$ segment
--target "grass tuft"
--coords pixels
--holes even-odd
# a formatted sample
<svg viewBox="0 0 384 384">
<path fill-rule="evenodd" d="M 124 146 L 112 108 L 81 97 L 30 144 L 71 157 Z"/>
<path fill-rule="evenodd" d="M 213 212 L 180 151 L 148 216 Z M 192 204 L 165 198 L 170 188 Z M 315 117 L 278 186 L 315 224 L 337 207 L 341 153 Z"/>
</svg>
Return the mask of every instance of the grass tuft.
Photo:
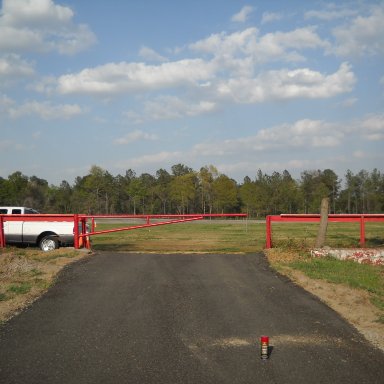
<svg viewBox="0 0 384 384">
<path fill-rule="evenodd" d="M 10 284 L 7 290 L 9 292 L 17 295 L 21 294 L 25 294 L 29 292 L 31 290 L 32 286 L 33 285 L 29 282 L 24 282 L 17 284 Z"/>
</svg>

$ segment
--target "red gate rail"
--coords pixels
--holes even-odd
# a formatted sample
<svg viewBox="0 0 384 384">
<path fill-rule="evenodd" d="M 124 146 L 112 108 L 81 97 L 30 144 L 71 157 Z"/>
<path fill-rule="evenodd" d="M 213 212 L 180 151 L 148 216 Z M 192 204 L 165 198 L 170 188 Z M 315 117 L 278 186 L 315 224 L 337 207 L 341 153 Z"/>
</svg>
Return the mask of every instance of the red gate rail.
<svg viewBox="0 0 384 384">
<path fill-rule="evenodd" d="M 207 218 L 214 218 L 225 217 L 229 218 L 242 217 L 247 217 L 247 214 L 239 213 L 219 213 L 215 214 L 193 214 L 175 215 L 171 214 L 157 215 L 95 215 L 73 214 L 40 214 L 10 215 L 0 214 L 0 248 L 5 247 L 6 243 L 4 231 L 4 221 L 68 221 L 73 222 L 73 242 L 76 249 L 83 247 L 90 248 L 89 237 L 95 235 L 149 227 L 153 227 L 161 225 L 182 223 L 191 221 L 200 220 Z M 146 224 L 134 225 L 128 227 L 109 229 L 101 231 L 95 231 L 95 218 L 128 219 L 145 219 Z M 167 219 L 167 221 L 159 221 L 151 223 L 151 219 Z M 90 219 L 92 223 L 91 230 L 89 230 L 88 222 Z"/>
<path fill-rule="evenodd" d="M 328 222 L 339 222 L 360 223 L 360 245 L 362 248 L 365 244 L 365 222 L 384 222 L 384 214 L 329 214 L 328 217 Z M 266 249 L 272 248 L 272 222 L 320 222 L 320 214 L 283 214 L 278 216 L 270 215 L 266 217 Z"/>
<path fill-rule="evenodd" d="M 246 218 L 248 214 L 226 214 L 159 214 L 125 215 L 75 215 L 74 220 L 79 224 L 74 226 L 74 247 L 79 249 L 81 240 L 80 239 L 84 238 L 88 239 L 91 236 L 102 234 L 124 231 L 157 226 L 166 225 L 202 220 L 206 218 L 237 218 L 235 217 Z M 95 219 L 145 219 L 146 224 L 134 225 L 104 230 L 95 231 Z M 90 231 L 85 231 L 87 220 L 91 220 L 92 224 Z M 151 219 L 169 219 L 165 221 L 151 222 Z M 90 243 L 87 241 L 86 246 Z"/>
<path fill-rule="evenodd" d="M 4 232 L 4 221 L 73 221 L 74 248 L 78 249 L 82 247 L 90 248 L 89 237 L 95 235 L 136 229 L 171 224 L 201 220 L 208 218 L 234 218 L 236 217 L 243 218 L 247 217 L 247 214 L 226 214 L 165 214 L 151 215 L 147 214 L 139 215 L 96 215 L 74 214 L 34 214 L 10 215 L 0 214 L 0 248 L 5 247 L 6 244 Z M 95 218 L 116 219 L 145 219 L 145 224 L 131 226 L 99 231 L 95 231 Z M 166 219 L 166 221 L 151 222 L 151 219 Z M 91 220 L 91 230 L 89 230 L 88 221 Z"/>
</svg>

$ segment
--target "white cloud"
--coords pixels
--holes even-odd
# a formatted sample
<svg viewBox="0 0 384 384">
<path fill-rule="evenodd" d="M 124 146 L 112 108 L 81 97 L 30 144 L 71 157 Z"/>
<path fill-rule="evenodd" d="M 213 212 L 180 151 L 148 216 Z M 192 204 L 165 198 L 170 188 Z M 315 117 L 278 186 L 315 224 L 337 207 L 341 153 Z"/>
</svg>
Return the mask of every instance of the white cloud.
<svg viewBox="0 0 384 384">
<path fill-rule="evenodd" d="M 306 27 L 304 28 L 300 28 L 287 32 L 279 32 L 269 33 L 261 37 L 257 43 L 252 48 L 253 55 L 257 61 L 264 62 L 280 60 L 291 62 L 300 61 L 306 61 L 305 57 L 297 51 L 308 49 L 324 48 L 328 46 L 328 43 L 322 40 L 317 34 L 315 28 L 311 27 Z"/>
<path fill-rule="evenodd" d="M 233 15 L 231 19 L 232 21 L 242 23 L 246 21 L 251 13 L 252 13 L 254 8 L 251 6 L 244 6 L 237 14 Z"/>
<path fill-rule="evenodd" d="M 334 148 L 344 148 L 347 139 L 356 142 L 376 140 L 384 140 L 384 115 L 370 115 L 358 121 L 347 121 L 343 123 L 334 123 L 321 120 L 302 119 L 292 123 L 287 123 L 259 130 L 255 135 L 217 141 L 213 147 L 211 142 L 197 143 L 186 156 L 201 159 L 205 157 L 216 164 L 219 169 L 230 173 L 235 172 L 249 173 L 254 165 L 254 160 L 250 161 L 249 159 L 261 158 L 268 155 L 274 151 L 279 154 L 278 158 L 284 158 L 283 152 L 289 153 L 289 157 L 284 163 L 280 160 L 270 160 L 266 163 L 258 162 L 257 167 L 265 170 L 288 169 L 307 169 L 317 164 L 318 167 L 329 167 L 333 163 L 337 164 L 348 163 L 350 159 L 341 153 L 333 158 L 324 157 L 324 150 L 328 149 L 335 153 L 340 153 Z M 359 149 L 348 149 L 355 159 L 369 158 L 367 153 Z M 316 152 L 322 154 L 320 159 L 310 159 L 309 153 Z M 293 158 L 296 155 L 304 158 Z"/>
<path fill-rule="evenodd" d="M 25 116 L 30 116 L 35 115 L 45 120 L 60 119 L 69 119 L 84 112 L 82 110 L 79 105 L 73 104 L 53 105 L 48 102 L 41 102 L 33 101 L 31 102 L 27 102 L 19 106 L 13 106 L 7 109 L 7 113 L 10 117 L 16 119 Z"/>
<path fill-rule="evenodd" d="M 254 160 L 250 161 L 238 161 L 227 163 L 221 163 L 217 165 L 217 169 L 221 172 L 228 175 L 240 175 L 244 176 L 248 175 L 251 177 L 256 174 L 258 169 L 260 169 L 264 172 L 269 173 L 277 171 L 289 170 L 290 171 L 300 169 L 315 169 L 322 168 L 318 161 L 308 160 L 290 159 L 285 161 L 274 160 L 266 161 L 259 160 L 256 165 Z M 237 180 L 240 182 L 243 180 Z"/>
<path fill-rule="evenodd" d="M 363 57 L 367 55 L 384 55 L 384 22 L 384 4 L 372 8 L 370 15 L 366 16 L 359 16 L 342 26 L 338 27 L 333 30 L 333 34 L 336 40 L 336 43 L 332 50 L 336 54 L 342 56 L 348 56 Z"/>
<path fill-rule="evenodd" d="M 132 143 L 136 141 L 143 140 L 157 140 L 158 137 L 154 134 L 151 134 L 140 130 L 137 130 L 130 132 L 124 136 L 119 138 L 114 141 L 114 143 L 120 145 L 124 145 Z"/>
<path fill-rule="evenodd" d="M 157 62 L 164 62 L 168 60 L 167 58 L 159 54 L 154 50 L 148 47 L 144 46 L 142 46 L 139 52 L 139 56 L 146 60 Z"/>
<path fill-rule="evenodd" d="M 270 12 L 264 12 L 262 15 L 261 24 L 265 24 L 270 22 L 282 20 L 283 16 L 281 13 Z"/>
<path fill-rule="evenodd" d="M 222 97 L 231 99 L 240 103 L 259 103 L 268 100 L 282 100 L 300 98 L 326 98 L 335 96 L 339 94 L 351 91 L 354 85 L 356 80 L 349 64 L 343 62 L 338 71 L 330 75 L 324 75 L 319 72 L 313 71 L 307 68 L 292 70 L 276 70 L 263 73 L 252 79 L 245 78 L 231 79 L 226 82 L 222 82 L 218 87 L 217 91 Z"/>
<path fill-rule="evenodd" d="M 0 22 L 0 48 L 3 52 L 28 51 L 56 51 L 62 54 L 73 54 L 85 49 L 96 42 L 96 38 L 87 25 L 77 25 L 73 23 L 73 19 L 74 13 L 70 8 L 54 4 L 52 0 L 41 0 L 37 1 L 23 0 L 3 0 Z"/>
<path fill-rule="evenodd" d="M 362 133 L 365 138 L 371 141 L 377 141 L 384 140 L 384 114 L 373 114 L 366 117 L 356 124 L 356 129 L 358 130 L 362 129 L 363 131 Z"/>
<path fill-rule="evenodd" d="M 13 100 L 6 95 L 2 94 L 0 94 L 0 109 L 3 113 L 14 104 L 14 100 Z"/>
<path fill-rule="evenodd" d="M 213 34 L 206 38 L 198 41 L 189 45 L 189 50 L 212 54 L 216 56 L 232 56 L 237 53 L 246 52 L 251 49 L 250 45 L 257 37 L 259 32 L 257 28 L 253 27 L 252 28 L 248 28 L 242 31 L 238 31 L 230 34 L 223 32 L 217 34 Z"/>
<path fill-rule="evenodd" d="M 2 16 L 3 20 L 7 24 L 16 26 L 33 25 L 38 25 L 42 23 L 46 23 L 48 19 L 53 25 L 58 22 L 69 22 L 73 16 L 73 12 L 70 8 L 54 4 L 52 0 L 40 0 L 36 1 L 26 0 L 3 0 Z"/>
<path fill-rule="evenodd" d="M 193 150 L 194 153 L 198 153 L 202 156 L 227 156 L 237 154 L 241 154 L 259 152 L 264 152 L 281 148 L 285 150 L 288 149 L 328 147 L 334 147 L 340 145 L 344 137 L 343 128 L 335 124 L 319 120 L 302 119 L 291 124 L 284 124 L 270 128 L 263 129 L 259 131 L 253 136 L 242 137 L 234 139 L 226 140 L 216 143 L 214 147 L 209 143 L 201 143 L 196 145 Z"/>
<path fill-rule="evenodd" d="M 330 44 L 323 40 L 318 36 L 314 27 L 299 28 L 288 32 L 279 32 L 270 33 L 260 36 L 258 28 L 252 27 L 241 31 L 235 32 L 229 35 L 223 32 L 219 34 L 213 34 L 206 38 L 192 44 L 188 47 L 193 51 L 201 52 L 211 54 L 220 59 L 221 65 L 226 62 L 233 65 L 239 57 L 247 57 L 252 59 L 252 65 L 278 60 L 289 61 L 302 61 L 305 59 L 302 55 L 298 53 L 298 50 L 322 48 L 327 48 Z"/>
<path fill-rule="evenodd" d="M 137 157 L 127 160 L 116 163 L 116 167 L 121 167 L 119 168 L 125 169 L 139 167 L 159 167 L 159 163 L 163 168 L 166 163 L 171 163 L 178 160 L 183 157 L 183 153 L 177 151 L 173 152 L 167 151 L 163 151 L 161 152 Z"/>
<path fill-rule="evenodd" d="M 184 100 L 179 97 L 164 95 L 145 102 L 142 110 L 131 110 L 124 113 L 125 117 L 135 124 L 141 124 L 149 121 L 158 120 L 170 120 L 185 117 L 191 117 L 213 112 L 217 107 L 217 103 L 209 100 Z"/>
<path fill-rule="evenodd" d="M 185 116 L 194 116 L 199 115 L 204 113 L 208 113 L 214 110 L 216 105 L 214 102 L 201 100 L 196 103 L 181 100 L 180 98 L 171 96 L 165 96 L 157 98 L 156 100 L 147 102 L 145 106 L 145 115 L 152 117 L 150 118 L 155 120 L 162 119 L 166 119 L 177 118 Z"/>
<path fill-rule="evenodd" d="M 129 63 L 125 62 L 117 63 L 111 63 L 101 66 L 93 68 L 85 69 L 76 74 L 62 75 L 58 80 L 58 91 L 63 94 L 78 93 L 100 94 L 104 95 L 115 94 L 123 92 L 133 92 L 144 91 L 175 87 L 183 85 L 193 85 L 201 81 L 209 79 L 213 74 L 213 67 L 200 59 L 187 59 L 174 62 L 164 63 L 157 66 L 153 65 L 147 65 L 143 63 Z"/>
<path fill-rule="evenodd" d="M 358 102 L 358 98 L 354 97 L 350 97 L 352 98 L 349 98 L 343 101 L 340 105 L 345 108 L 350 108 L 354 106 Z"/>
<path fill-rule="evenodd" d="M 19 55 L 13 54 L 8 55 L 0 56 L 0 78 L 5 77 L 7 80 L 12 79 L 16 79 L 22 77 L 29 77 L 35 74 L 34 65 L 22 59 Z"/>
<path fill-rule="evenodd" d="M 326 4 L 326 8 L 321 10 L 312 10 L 305 12 L 304 17 L 307 19 L 318 19 L 324 21 L 329 21 L 348 18 L 356 15 L 359 12 L 355 9 L 349 8 L 344 8 L 344 6 L 338 6 L 333 3 L 329 3 L 331 4 Z"/>
</svg>

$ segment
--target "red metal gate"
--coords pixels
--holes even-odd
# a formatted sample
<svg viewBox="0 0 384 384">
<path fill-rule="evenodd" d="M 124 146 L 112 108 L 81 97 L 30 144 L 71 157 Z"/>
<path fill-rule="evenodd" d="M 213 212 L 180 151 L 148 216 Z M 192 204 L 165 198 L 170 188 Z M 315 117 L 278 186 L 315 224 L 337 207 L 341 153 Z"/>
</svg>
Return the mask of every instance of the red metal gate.
<svg viewBox="0 0 384 384">
<path fill-rule="evenodd" d="M 329 214 L 328 217 L 328 222 L 337 222 L 360 223 L 360 246 L 365 246 L 365 222 L 384 222 L 384 214 Z M 272 222 L 320 222 L 320 215 L 316 214 L 283 214 L 279 216 L 267 216 L 266 221 L 266 249 L 272 248 Z"/>
</svg>

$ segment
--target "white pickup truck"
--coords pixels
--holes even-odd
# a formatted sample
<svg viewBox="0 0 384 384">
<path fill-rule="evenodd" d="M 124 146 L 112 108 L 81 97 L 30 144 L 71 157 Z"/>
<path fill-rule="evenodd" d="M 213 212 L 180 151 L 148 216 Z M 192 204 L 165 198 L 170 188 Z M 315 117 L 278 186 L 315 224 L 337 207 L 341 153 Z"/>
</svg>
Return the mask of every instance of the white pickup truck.
<svg viewBox="0 0 384 384">
<path fill-rule="evenodd" d="M 3 216 L 3 224 L 5 240 L 6 244 L 25 246 L 32 245 L 38 246 L 41 250 L 46 251 L 53 250 L 63 246 L 73 245 L 74 241 L 74 225 L 73 220 L 63 221 L 55 221 L 49 220 L 45 221 L 40 215 L 36 217 L 36 220 L 24 217 L 24 220 L 22 215 L 29 215 L 40 214 L 35 209 L 24 207 L 0 207 L 0 215 L 12 215 L 12 219 L 7 220 L 7 216 Z M 21 220 L 14 220 L 14 215 L 19 215 Z"/>
</svg>

